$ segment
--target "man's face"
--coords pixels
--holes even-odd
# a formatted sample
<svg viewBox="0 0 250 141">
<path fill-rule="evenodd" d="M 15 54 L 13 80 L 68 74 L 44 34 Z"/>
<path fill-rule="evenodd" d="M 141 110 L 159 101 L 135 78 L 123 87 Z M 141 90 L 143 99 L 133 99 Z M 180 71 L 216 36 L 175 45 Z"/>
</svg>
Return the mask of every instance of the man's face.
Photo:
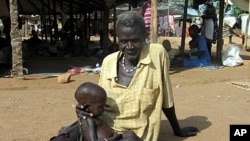
<svg viewBox="0 0 250 141">
<path fill-rule="evenodd" d="M 144 38 L 145 36 L 140 33 L 136 27 L 133 27 L 119 26 L 117 31 L 118 43 L 119 48 L 128 59 L 128 60 L 133 61 L 134 61 L 139 58 L 141 51 L 141 50 L 144 45 Z"/>
</svg>

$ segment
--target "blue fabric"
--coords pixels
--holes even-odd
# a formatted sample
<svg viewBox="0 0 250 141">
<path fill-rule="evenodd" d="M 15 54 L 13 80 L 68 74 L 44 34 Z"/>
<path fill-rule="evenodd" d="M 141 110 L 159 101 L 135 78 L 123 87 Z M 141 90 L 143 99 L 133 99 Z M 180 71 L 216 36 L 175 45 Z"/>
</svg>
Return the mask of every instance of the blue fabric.
<svg viewBox="0 0 250 141">
<path fill-rule="evenodd" d="M 205 38 L 204 36 L 200 36 L 197 38 L 198 46 L 198 50 L 201 51 L 205 51 L 205 54 L 200 57 L 200 58 L 196 60 L 184 59 L 184 67 L 202 67 L 206 66 L 210 64 L 211 60 L 208 50 Z"/>
<path fill-rule="evenodd" d="M 189 59 L 191 60 L 195 60 L 199 59 L 199 57 L 194 55 L 190 55 Z M 190 53 L 197 53 L 199 51 L 198 48 L 192 48 L 191 50 L 190 48 Z"/>
</svg>

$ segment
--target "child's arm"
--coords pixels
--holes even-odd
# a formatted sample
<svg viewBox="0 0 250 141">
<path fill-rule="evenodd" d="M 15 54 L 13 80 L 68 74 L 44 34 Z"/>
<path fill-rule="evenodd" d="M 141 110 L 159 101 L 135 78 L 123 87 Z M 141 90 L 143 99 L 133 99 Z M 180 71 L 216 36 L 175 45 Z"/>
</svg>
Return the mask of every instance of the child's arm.
<svg viewBox="0 0 250 141">
<path fill-rule="evenodd" d="M 81 131 L 84 137 L 84 141 L 117 141 L 122 138 L 122 135 L 120 134 L 115 134 L 111 137 L 107 138 L 98 138 L 97 131 L 98 133 L 98 126 L 95 119 L 92 117 L 85 117 L 83 118 L 79 118 L 78 121 Z"/>
<path fill-rule="evenodd" d="M 191 56 L 196 56 L 200 57 L 204 55 L 205 53 L 205 51 L 199 51 L 197 52 L 193 52 L 188 55 Z"/>
<path fill-rule="evenodd" d="M 96 133 L 98 133 L 98 130 L 105 130 L 103 131 L 109 132 L 109 129 L 104 129 L 106 128 L 100 129 L 99 129 L 101 125 L 97 124 L 98 119 L 94 119 L 93 114 L 88 112 L 84 111 L 84 106 L 78 105 L 76 105 L 76 112 L 78 119 L 78 124 L 84 137 L 84 141 L 116 141 L 122 138 L 122 135 L 120 134 L 110 135 L 110 134 L 108 135 L 105 133 L 103 137 L 101 138 L 99 140 L 98 136 L 100 136 Z M 108 136 L 109 137 L 109 138 L 102 138 L 104 137 Z M 106 127 L 110 128 L 107 124 Z M 110 138 L 109 136 L 113 136 L 111 137 Z M 104 125 L 103 127 L 105 127 Z"/>
<path fill-rule="evenodd" d="M 98 141 L 97 133 L 97 129 L 95 121 L 92 117 L 85 117 L 85 119 L 83 118 L 79 118 L 78 121 L 79 126 L 84 137 L 84 140 L 89 141 Z"/>
</svg>

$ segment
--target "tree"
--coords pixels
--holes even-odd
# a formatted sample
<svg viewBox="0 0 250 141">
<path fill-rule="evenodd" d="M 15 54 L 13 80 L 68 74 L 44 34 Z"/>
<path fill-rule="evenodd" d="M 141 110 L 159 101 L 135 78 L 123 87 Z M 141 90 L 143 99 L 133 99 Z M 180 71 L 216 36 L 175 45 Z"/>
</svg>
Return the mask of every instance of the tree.
<svg viewBox="0 0 250 141">
<path fill-rule="evenodd" d="M 232 6 L 232 14 L 237 16 L 238 19 L 241 15 L 242 14 L 246 12 L 240 8 L 233 5 Z"/>
<path fill-rule="evenodd" d="M 22 51 L 22 47 L 21 42 L 22 44 L 22 38 L 20 30 L 18 28 L 18 9 L 17 0 L 10 0 L 9 2 L 10 10 L 11 28 L 10 33 L 11 37 L 12 55 L 12 76 L 16 78 L 22 78 L 23 76 L 23 68 Z"/>
</svg>

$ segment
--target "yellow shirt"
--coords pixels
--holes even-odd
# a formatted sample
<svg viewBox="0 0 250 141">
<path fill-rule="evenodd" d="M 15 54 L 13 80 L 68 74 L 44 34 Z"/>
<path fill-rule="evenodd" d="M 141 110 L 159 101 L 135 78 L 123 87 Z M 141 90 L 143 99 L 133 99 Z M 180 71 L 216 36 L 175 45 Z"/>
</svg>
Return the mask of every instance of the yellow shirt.
<svg viewBox="0 0 250 141">
<path fill-rule="evenodd" d="M 117 132 L 119 133 L 123 132 L 127 130 L 131 130 L 135 132 L 141 138 L 146 141 L 157 141 L 160 127 L 161 115 L 162 108 L 169 108 L 173 106 L 173 100 L 172 89 L 170 81 L 169 72 L 169 58 L 165 50 L 161 44 L 153 44 L 149 45 L 145 45 L 142 49 L 140 56 L 139 62 L 135 74 L 128 87 L 116 83 L 117 75 L 117 63 L 119 59 L 122 54 L 121 51 L 116 52 L 108 56 L 104 59 L 102 64 L 100 77 L 99 84 L 106 90 L 108 98 L 105 107 L 105 112 L 101 118 L 111 127 Z"/>
</svg>

